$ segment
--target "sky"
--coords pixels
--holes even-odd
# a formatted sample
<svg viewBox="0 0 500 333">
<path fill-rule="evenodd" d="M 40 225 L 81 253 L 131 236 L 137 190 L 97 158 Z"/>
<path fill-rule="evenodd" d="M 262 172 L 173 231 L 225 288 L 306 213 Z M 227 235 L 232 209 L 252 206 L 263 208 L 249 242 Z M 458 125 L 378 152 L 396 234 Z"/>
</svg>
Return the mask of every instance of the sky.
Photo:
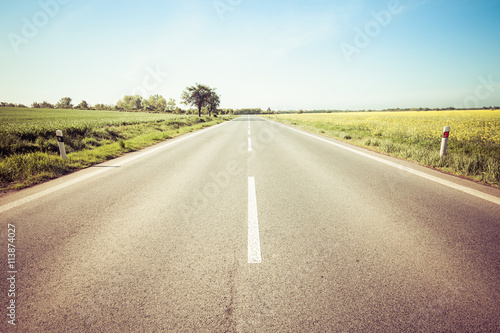
<svg viewBox="0 0 500 333">
<path fill-rule="evenodd" d="M 74 105 L 84 100 L 93 105 L 97 103 L 114 104 L 125 95 L 141 95 L 146 98 L 155 94 L 175 99 L 179 106 L 182 90 L 199 82 L 216 89 L 221 99 L 221 108 L 257 108 L 277 110 L 372 109 L 426 107 L 431 108 L 500 106 L 500 0 L 348 0 L 344 1 L 324 0 L 186 0 L 178 1 L 26 0 L 22 1 L 1 1 L 0 6 L 0 101 L 28 104 L 45 100 L 54 104 L 63 97 L 72 97 Z"/>
</svg>

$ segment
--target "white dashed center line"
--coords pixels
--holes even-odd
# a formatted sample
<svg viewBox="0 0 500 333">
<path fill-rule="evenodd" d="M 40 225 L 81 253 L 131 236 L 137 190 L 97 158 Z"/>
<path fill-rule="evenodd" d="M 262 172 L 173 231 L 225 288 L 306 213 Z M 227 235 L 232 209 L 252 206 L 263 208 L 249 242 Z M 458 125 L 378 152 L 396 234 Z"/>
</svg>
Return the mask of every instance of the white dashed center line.
<svg viewBox="0 0 500 333">
<path fill-rule="evenodd" d="M 259 230 L 257 208 L 255 181 L 254 177 L 249 177 L 248 180 L 248 263 L 262 263 L 261 255 L 260 244 Z"/>
</svg>

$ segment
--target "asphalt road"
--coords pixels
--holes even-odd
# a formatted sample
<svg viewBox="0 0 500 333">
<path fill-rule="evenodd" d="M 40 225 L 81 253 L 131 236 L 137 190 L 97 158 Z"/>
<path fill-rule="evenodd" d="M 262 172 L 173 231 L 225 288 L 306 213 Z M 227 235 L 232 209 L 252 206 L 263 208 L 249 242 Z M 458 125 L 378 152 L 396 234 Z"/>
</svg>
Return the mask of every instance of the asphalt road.
<svg viewBox="0 0 500 333">
<path fill-rule="evenodd" d="M 308 135 L 261 118 L 244 116 L 235 120 L 161 144 L 0 199 L 1 315 L 0 331 L 37 332 L 484 332 L 500 332 L 500 191 L 327 139 Z M 8 249 L 8 227 L 15 230 L 15 251 Z M 11 301 L 15 300 L 15 325 L 8 324 Z M 8 253 L 16 255 L 12 268 L 7 266 Z"/>
</svg>

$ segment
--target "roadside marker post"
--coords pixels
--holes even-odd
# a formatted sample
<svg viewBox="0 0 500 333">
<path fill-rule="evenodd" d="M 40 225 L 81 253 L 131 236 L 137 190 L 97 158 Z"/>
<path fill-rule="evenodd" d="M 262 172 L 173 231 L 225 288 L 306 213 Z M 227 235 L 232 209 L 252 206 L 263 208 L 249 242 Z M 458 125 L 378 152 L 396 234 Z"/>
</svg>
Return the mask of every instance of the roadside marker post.
<svg viewBox="0 0 500 333">
<path fill-rule="evenodd" d="M 64 143 L 62 131 L 60 130 L 56 130 L 56 135 L 59 146 L 60 155 L 62 159 L 67 159 Z"/>
<path fill-rule="evenodd" d="M 440 154 L 440 158 L 443 158 L 446 154 L 448 138 L 449 138 L 450 127 L 449 126 L 445 126 L 443 130 L 442 140 Z"/>
</svg>

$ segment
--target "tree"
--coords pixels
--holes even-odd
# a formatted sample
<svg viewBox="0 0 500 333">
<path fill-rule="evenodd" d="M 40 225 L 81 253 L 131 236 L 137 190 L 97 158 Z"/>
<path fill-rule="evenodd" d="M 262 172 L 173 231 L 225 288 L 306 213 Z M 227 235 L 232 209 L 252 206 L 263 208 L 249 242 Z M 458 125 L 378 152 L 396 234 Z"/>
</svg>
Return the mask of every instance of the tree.
<svg viewBox="0 0 500 333">
<path fill-rule="evenodd" d="M 211 90 L 211 93 L 207 100 L 207 104 L 209 115 L 210 117 L 213 112 L 214 114 L 214 116 L 217 112 L 217 108 L 220 104 L 220 99 L 216 92 L 215 93 L 216 88 L 215 88 Z"/>
<path fill-rule="evenodd" d="M 86 101 L 84 100 L 82 100 L 76 107 L 77 109 L 88 110 L 90 107 Z"/>
<path fill-rule="evenodd" d="M 176 111 L 176 104 L 175 99 L 170 98 L 168 102 L 167 101 L 166 110 L 167 110 L 171 112 L 172 112 Z"/>
<path fill-rule="evenodd" d="M 95 104 L 94 109 L 97 110 L 113 110 L 114 108 L 114 106 L 113 105 L 99 104 Z"/>
<path fill-rule="evenodd" d="M 41 107 L 39 103 L 35 102 L 34 102 L 31 107 L 34 108 L 40 108 Z"/>
<path fill-rule="evenodd" d="M 120 110 L 131 111 L 138 111 L 142 109 L 143 105 L 143 99 L 141 96 L 137 95 L 133 96 L 127 95 L 125 95 L 122 100 L 119 100 L 116 105 L 116 108 Z"/>
<path fill-rule="evenodd" d="M 55 107 L 54 106 L 46 101 L 43 101 L 40 105 L 41 108 L 47 108 L 51 109 Z"/>
<path fill-rule="evenodd" d="M 166 107 L 166 101 L 163 96 L 157 94 L 155 95 L 150 96 L 148 100 L 144 100 L 144 109 L 146 109 L 152 111 L 164 112 Z"/>
<path fill-rule="evenodd" d="M 208 100 L 212 93 L 212 89 L 206 85 L 202 85 L 197 83 L 196 86 L 187 87 L 185 91 L 183 92 L 181 97 L 182 99 L 182 104 L 197 106 L 199 118 L 201 116 L 201 111 L 202 107 L 207 106 Z"/>
<path fill-rule="evenodd" d="M 59 109 L 69 109 L 73 108 L 73 105 L 71 103 L 72 99 L 69 97 L 64 97 L 56 104 L 56 108 Z"/>
</svg>

